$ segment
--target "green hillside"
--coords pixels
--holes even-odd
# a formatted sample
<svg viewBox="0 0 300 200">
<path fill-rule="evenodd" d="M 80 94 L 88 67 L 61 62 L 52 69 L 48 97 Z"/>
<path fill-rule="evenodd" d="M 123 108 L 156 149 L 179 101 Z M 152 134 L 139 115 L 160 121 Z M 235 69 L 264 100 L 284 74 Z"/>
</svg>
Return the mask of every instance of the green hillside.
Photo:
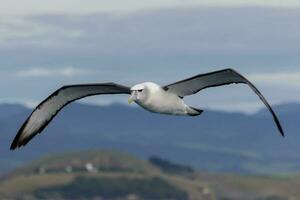
<svg viewBox="0 0 300 200">
<path fill-rule="evenodd" d="M 0 183 L 0 199 L 28 199 L 32 200 L 37 199 L 109 199 L 115 200 L 124 199 L 140 200 L 148 199 L 150 200 L 157 199 L 200 200 L 295 200 L 300 199 L 300 176 L 281 176 L 279 177 L 245 176 L 222 174 L 213 174 L 196 172 L 187 166 L 181 166 L 156 157 L 146 161 L 140 160 L 127 154 L 111 151 L 88 151 L 86 152 L 70 153 L 59 155 L 45 157 L 10 173 L 1 178 Z"/>
</svg>

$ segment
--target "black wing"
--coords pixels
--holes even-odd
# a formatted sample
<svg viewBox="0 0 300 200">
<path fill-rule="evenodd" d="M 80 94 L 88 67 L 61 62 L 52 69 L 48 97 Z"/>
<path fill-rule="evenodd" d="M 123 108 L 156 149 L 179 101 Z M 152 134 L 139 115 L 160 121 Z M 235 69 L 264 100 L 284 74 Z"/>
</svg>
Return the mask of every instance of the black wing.
<svg viewBox="0 0 300 200">
<path fill-rule="evenodd" d="M 37 134 L 42 132 L 44 129 L 51 121 L 63 107 L 76 100 L 86 97 L 95 95 L 108 94 L 130 94 L 130 88 L 120 85 L 113 83 L 104 83 L 102 84 L 94 84 L 74 85 L 64 86 L 56 91 L 37 106 L 21 127 L 13 141 L 10 148 L 13 150 L 19 147 L 24 146 Z"/>
<path fill-rule="evenodd" d="M 236 84 L 240 83 L 247 84 L 259 97 L 266 106 L 271 113 L 276 124 L 282 136 L 284 136 L 284 132 L 278 119 L 275 113 L 265 98 L 257 88 L 248 80 L 243 76 L 236 71 L 232 69 L 226 69 L 222 70 L 209 73 L 199 75 L 177 82 L 163 87 L 166 91 L 174 93 L 180 97 L 182 97 L 194 94 L 202 90 L 207 88 L 214 87 L 231 84 L 236 83 Z"/>
</svg>

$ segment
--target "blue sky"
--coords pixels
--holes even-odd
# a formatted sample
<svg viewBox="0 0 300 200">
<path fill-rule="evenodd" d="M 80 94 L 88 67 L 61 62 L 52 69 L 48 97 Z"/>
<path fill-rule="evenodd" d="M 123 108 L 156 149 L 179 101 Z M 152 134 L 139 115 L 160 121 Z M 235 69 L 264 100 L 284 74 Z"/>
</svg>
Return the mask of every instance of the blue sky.
<svg viewBox="0 0 300 200">
<path fill-rule="evenodd" d="M 68 1 L 41 1 L 32 0 L 26 1 L 26 5 L 12 0 L 10 3 L 3 1 L 0 10 L 0 89 L 2 93 L 0 100 L 4 102 L 21 102 L 30 105 L 35 105 L 53 91 L 64 84 L 113 81 L 130 85 L 145 81 L 154 81 L 162 85 L 198 74 L 231 66 L 244 74 L 258 86 L 272 104 L 300 101 L 300 26 L 300 10 L 298 1 L 287 1 L 283 4 L 279 1 L 250 1 L 246 5 L 245 1 L 203 1 L 185 0 L 177 1 L 173 0 L 163 1 L 122 1 Z M 206 91 L 196 96 L 187 98 L 188 103 L 198 106 L 234 111 L 238 110 L 251 112 L 263 106 L 246 86 L 230 86 Z M 114 102 L 127 102 L 124 98 L 108 96 L 87 99 L 88 102 L 103 104 Z"/>
</svg>

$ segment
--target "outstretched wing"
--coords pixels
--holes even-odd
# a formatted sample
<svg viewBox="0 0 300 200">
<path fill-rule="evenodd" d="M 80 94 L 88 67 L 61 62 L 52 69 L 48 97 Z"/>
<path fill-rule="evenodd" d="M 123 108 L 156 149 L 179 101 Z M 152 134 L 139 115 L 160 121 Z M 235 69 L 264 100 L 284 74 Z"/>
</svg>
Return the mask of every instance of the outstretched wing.
<svg viewBox="0 0 300 200">
<path fill-rule="evenodd" d="M 18 132 L 10 148 L 13 150 L 19 147 L 24 146 L 37 134 L 42 132 L 44 129 L 51 121 L 63 107 L 76 100 L 86 97 L 95 95 L 108 94 L 130 94 L 130 88 L 120 85 L 113 83 L 104 83 L 102 84 L 94 84 L 74 85 L 64 86 L 56 91 L 47 98 L 34 109 L 34 110 L 24 123 Z"/>
<path fill-rule="evenodd" d="M 232 69 L 226 69 L 222 70 L 209 73 L 199 75 L 177 82 L 163 87 L 166 91 L 171 92 L 181 97 L 182 97 L 194 94 L 202 90 L 207 88 L 214 87 L 231 84 L 236 83 L 236 84 L 240 83 L 247 84 L 259 97 L 266 106 L 271 113 L 276 124 L 282 136 L 284 136 L 284 133 L 280 123 L 275 113 L 265 98 L 261 93 L 252 83 L 239 73 Z"/>
</svg>

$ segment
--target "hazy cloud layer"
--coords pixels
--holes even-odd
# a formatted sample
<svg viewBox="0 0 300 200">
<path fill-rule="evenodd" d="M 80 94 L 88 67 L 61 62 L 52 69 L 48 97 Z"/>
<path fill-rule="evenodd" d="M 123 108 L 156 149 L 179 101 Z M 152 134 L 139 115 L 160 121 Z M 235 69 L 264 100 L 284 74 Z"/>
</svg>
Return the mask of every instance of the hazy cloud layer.
<svg viewBox="0 0 300 200">
<path fill-rule="evenodd" d="M 275 86 L 283 88 L 300 88 L 300 71 L 296 71 L 290 72 L 283 71 L 283 72 L 273 72 L 257 74 L 253 74 L 249 76 L 249 78 L 256 82 L 267 85 L 271 86 Z"/>
<path fill-rule="evenodd" d="M 90 74 L 91 72 L 87 70 L 76 69 L 71 67 L 65 67 L 53 69 L 41 68 L 35 67 L 37 68 L 32 68 L 24 70 L 17 71 L 16 75 L 20 78 L 32 78 L 36 77 L 39 78 L 52 77 L 56 78 L 61 76 L 64 77 L 68 77 L 68 78 L 76 76 L 82 76 Z"/>
<path fill-rule="evenodd" d="M 255 8 L 203 8 L 185 8 L 158 10 L 139 12 L 124 16 L 102 14 L 86 15 L 42 15 L 0 22 L 1 31 L 0 36 L 0 52 L 6 55 L 13 56 L 17 53 L 20 59 L 28 60 L 28 66 L 43 60 L 46 64 L 51 59 L 55 59 L 59 62 L 81 63 L 89 59 L 89 65 L 107 64 L 117 65 L 121 62 L 128 66 L 132 63 L 139 63 L 151 65 L 158 64 L 173 66 L 180 65 L 198 66 L 202 65 L 225 66 L 238 66 L 261 68 L 275 67 L 279 69 L 289 66 L 297 66 L 299 59 L 300 26 L 297 25 L 300 20 L 300 13 L 298 9 Z M 37 60 L 37 56 L 42 57 Z"/>
<path fill-rule="evenodd" d="M 117 14 L 121 14 L 128 13 L 140 10 L 159 8 L 181 7 L 184 6 L 247 6 L 255 5 L 266 6 L 279 6 L 277 7 L 287 6 L 291 7 L 300 6 L 300 2 L 297 0 L 268 0 L 270 1 L 253 0 L 249 1 L 245 0 L 213 0 L 215 1 L 207 0 L 163 0 L 165 1 L 157 0 L 115 0 L 111 1 L 101 0 L 84 0 L 86 1 L 78 0 L 42 0 L 42 4 L 40 0 L 28 0 L 24 1 L 14 0 L 6 1 L 8 0 L 0 0 L 1 5 L 0 10 L 0 15 L 28 15 L 46 13 L 56 13 L 83 14 L 99 12 L 105 12 Z"/>
</svg>

